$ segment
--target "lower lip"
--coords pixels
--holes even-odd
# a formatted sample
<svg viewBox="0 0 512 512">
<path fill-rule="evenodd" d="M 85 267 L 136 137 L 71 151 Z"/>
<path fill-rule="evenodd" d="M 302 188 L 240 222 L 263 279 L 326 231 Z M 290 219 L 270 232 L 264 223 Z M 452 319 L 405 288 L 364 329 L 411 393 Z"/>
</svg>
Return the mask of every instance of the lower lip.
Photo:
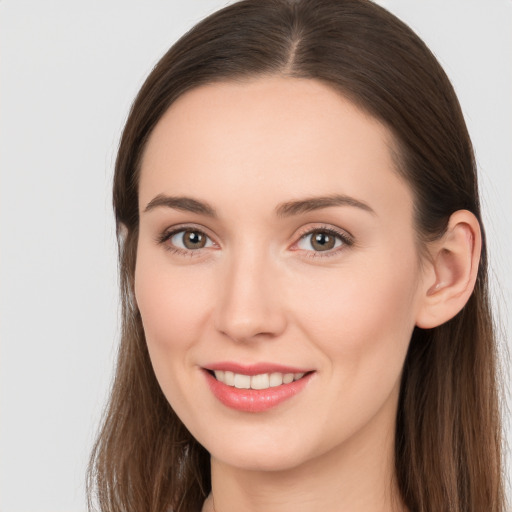
<svg viewBox="0 0 512 512">
<path fill-rule="evenodd" d="M 291 383 L 265 389 L 261 390 L 245 389 L 239 389 L 225 384 L 219 381 L 206 370 L 204 372 L 209 386 L 213 394 L 222 404 L 233 409 L 246 412 L 262 412 L 277 406 L 288 399 L 298 394 L 306 385 L 312 376 L 313 372 L 306 375 L 300 379 Z"/>
</svg>

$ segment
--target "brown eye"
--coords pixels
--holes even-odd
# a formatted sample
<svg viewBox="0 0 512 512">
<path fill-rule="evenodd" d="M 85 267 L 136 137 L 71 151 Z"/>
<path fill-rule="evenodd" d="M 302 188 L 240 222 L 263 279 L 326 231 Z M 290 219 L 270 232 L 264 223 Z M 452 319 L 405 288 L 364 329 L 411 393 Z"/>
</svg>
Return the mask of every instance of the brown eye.
<svg viewBox="0 0 512 512">
<path fill-rule="evenodd" d="M 312 234 L 311 241 L 311 245 L 315 250 L 320 251 L 328 250 L 334 248 L 335 244 L 335 237 L 329 233 L 321 232 L 316 232 Z"/>
<path fill-rule="evenodd" d="M 203 248 L 206 243 L 206 236 L 200 232 L 194 231 L 185 231 L 183 235 L 183 245 L 188 249 L 196 249 Z"/>
<path fill-rule="evenodd" d="M 169 239 L 171 245 L 179 249 L 186 250 L 196 250 L 212 246 L 212 242 L 206 234 L 198 230 L 192 229 L 188 229 L 186 230 L 181 230 L 174 233 Z"/>
<path fill-rule="evenodd" d="M 298 247 L 304 250 L 319 252 L 329 251 L 338 247 L 345 243 L 341 235 L 327 230 L 315 230 L 306 234 L 299 240 Z"/>
</svg>

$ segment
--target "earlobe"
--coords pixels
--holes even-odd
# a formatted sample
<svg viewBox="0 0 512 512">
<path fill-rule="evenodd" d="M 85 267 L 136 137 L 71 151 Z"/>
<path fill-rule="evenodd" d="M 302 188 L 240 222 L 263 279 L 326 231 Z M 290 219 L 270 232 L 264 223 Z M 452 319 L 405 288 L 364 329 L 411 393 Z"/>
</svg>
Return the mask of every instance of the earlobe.
<svg viewBox="0 0 512 512">
<path fill-rule="evenodd" d="M 464 306 L 472 294 L 477 277 L 481 248 L 481 234 L 479 222 L 473 213 L 466 210 L 460 210 L 451 215 L 445 235 L 441 239 L 431 243 L 429 250 L 431 256 L 429 277 L 425 279 L 422 299 L 415 324 L 421 328 L 434 328 L 446 322 L 455 316 Z"/>
</svg>

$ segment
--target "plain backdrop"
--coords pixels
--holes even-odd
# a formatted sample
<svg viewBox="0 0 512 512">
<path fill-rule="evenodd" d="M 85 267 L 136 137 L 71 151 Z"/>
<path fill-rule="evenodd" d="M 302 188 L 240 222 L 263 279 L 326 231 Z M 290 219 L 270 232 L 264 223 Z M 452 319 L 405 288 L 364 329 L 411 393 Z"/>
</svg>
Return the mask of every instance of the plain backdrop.
<svg viewBox="0 0 512 512">
<path fill-rule="evenodd" d="M 0 512 L 84 512 L 84 476 L 87 459 L 110 381 L 118 336 L 118 306 L 116 257 L 110 193 L 113 164 L 119 136 L 132 99 L 151 68 L 173 41 L 204 16 L 227 4 L 225 0 L 88 0 L 0 0 L 0 231 L 1 235 L 0 460 Z M 455 85 L 473 140 L 479 165 L 485 222 L 489 240 L 495 307 L 499 309 L 503 348 L 511 338 L 512 264 L 512 0 L 382 0 L 382 4 L 413 27 L 437 55 Z"/>
</svg>

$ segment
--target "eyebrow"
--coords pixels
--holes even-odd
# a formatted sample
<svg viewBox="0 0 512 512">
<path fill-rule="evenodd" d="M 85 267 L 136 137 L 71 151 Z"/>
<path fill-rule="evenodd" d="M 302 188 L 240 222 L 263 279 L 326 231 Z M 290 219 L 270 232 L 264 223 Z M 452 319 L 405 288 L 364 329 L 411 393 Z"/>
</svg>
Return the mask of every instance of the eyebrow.
<svg viewBox="0 0 512 512">
<path fill-rule="evenodd" d="M 278 217 L 288 217 L 320 209 L 337 206 L 346 206 L 355 207 L 370 213 L 376 215 L 375 211 L 370 206 L 363 202 L 347 195 L 334 194 L 327 196 L 306 198 L 306 199 L 292 201 L 283 203 L 276 208 L 276 213 Z"/>
<path fill-rule="evenodd" d="M 159 194 L 149 202 L 144 210 L 145 213 L 159 207 L 166 207 L 188 212 L 196 213 L 215 218 L 217 214 L 214 208 L 207 203 L 189 197 L 175 196 L 170 196 Z"/>
<path fill-rule="evenodd" d="M 327 196 L 314 197 L 291 201 L 283 203 L 277 206 L 275 210 L 277 216 L 282 218 L 289 217 L 325 208 L 337 206 L 346 206 L 355 207 L 375 215 L 375 211 L 367 204 L 350 196 L 336 194 Z M 159 194 L 146 205 L 144 212 L 150 211 L 158 207 L 164 207 L 205 215 L 214 218 L 218 217 L 215 209 L 206 202 L 189 197 L 181 196 L 168 196 L 163 194 Z"/>
</svg>

